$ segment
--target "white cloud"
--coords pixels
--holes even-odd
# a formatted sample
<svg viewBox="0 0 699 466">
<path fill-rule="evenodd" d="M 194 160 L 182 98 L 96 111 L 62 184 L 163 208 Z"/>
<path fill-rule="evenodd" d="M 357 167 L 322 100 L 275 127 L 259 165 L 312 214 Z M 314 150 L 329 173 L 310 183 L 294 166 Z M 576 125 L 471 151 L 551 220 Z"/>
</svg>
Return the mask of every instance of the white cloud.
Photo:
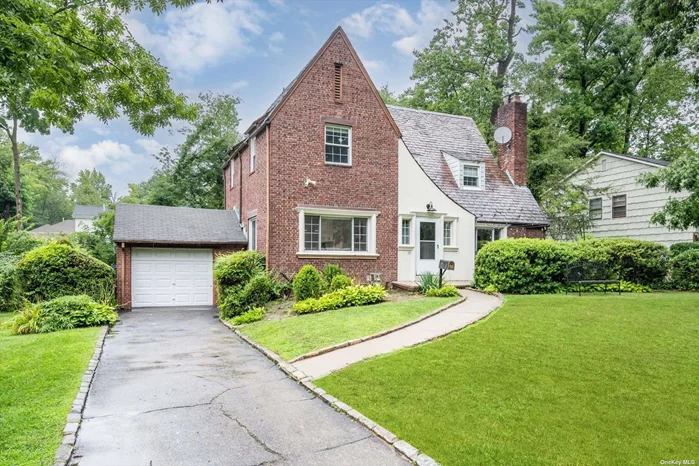
<svg viewBox="0 0 699 466">
<path fill-rule="evenodd" d="M 262 21 L 266 19 L 266 13 L 252 0 L 228 0 L 222 3 L 196 3 L 184 9 L 170 9 L 157 25 L 151 28 L 135 18 L 128 19 L 129 29 L 138 41 L 145 47 L 161 57 L 169 68 L 185 73 L 199 72 L 208 66 L 217 64 L 224 59 L 244 56 L 252 51 L 250 41 L 251 37 L 262 33 Z"/>
<path fill-rule="evenodd" d="M 248 86 L 249 82 L 245 80 L 238 80 L 240 81 L 235 81 L 231 83 L 230 88 L 233 90 L 238 90 Z"/>
<path fill-rule="evenodd" d="M 284 49 L 280 46 L 284 39 L 284 34 L 279 31 L 276 31 L 269 37 L 268 42 L 268 46 L 270 51 L 274 53 L 280 53 Z"/>
<path fill-rule="evenodd" d="M 129 145 L 109 140 L 104 140 L 97 143 L 93 144 L 87 149 L 83 149 L 76 145 L 65 146 L 58 153 L 57 157 L 66 173 L 71 177 L 75 177 L 80 170 L 86 169 L 90 170 L 94 168 L 101 169 L 107 168 L 117 174 L 124 173 L 130 170 L 135 159 L 142 159 L 143 155 L 134 153 Z"/>
<path fill-rule="evenodd" d="M 395 3 L 381 2 L 343 19 L 342 23 L 349 33 L 366 39 L 372 37 L 375 32 L 390 34 L 401 37 L 393 42 L 393 46 L 402 53 L 412 55 L 413 50 L 425 47 L 433 36 L 434 29 L 442 25 L 444 19 L 451 16 L 449 3 L 435 0 L 421 0 L 420 9 L 414 17 L 405 8 Z"/>
<path fill-rule="evenodd" d="M 285 7 L 285 1 L 283 0 L 268 0 L 271 5 L 278 7 Z"/>
<path fill-rule="evenodd" d="M 383 67 L 384 63 L 382 61 L 378 60 L 374 60 L 368 59 L 363 56 L 363 54 L 359 54 L 359 57 L 364 66 L 367 70 L 368 71 L 375 71 Z"/>
<path fill-rule="evenodd" d="M 150 138 L 151 139 L 138 139 L 134 142 L 145 150 L 149 154 L 158 154 L 160 150 L 163 146 L 161 143 L 154 139 Z"/>
</svg>

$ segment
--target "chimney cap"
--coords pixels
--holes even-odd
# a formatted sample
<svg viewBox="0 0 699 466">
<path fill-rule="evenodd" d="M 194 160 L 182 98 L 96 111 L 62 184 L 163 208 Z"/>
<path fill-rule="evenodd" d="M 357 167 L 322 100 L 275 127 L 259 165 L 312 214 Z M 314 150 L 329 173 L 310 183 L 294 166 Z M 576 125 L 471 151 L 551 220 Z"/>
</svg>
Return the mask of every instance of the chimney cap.
<svg viewBox="0 0 699 466">
<path fill-rule="evenodd" d="M 521 102 L 521 99 L 522 93 L 518 92 L 513 92 L 506 97 L 506 103 L 515 102 Z"/>
</svg>

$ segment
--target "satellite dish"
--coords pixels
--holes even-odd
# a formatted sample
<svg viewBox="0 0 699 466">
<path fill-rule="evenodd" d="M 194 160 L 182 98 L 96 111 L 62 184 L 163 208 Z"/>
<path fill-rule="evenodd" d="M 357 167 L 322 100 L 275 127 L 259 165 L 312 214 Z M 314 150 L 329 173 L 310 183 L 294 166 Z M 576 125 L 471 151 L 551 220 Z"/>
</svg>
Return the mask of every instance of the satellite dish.
<svg viewBox="0 0 699 466">
<path fill-rule="evenodd" d="M 510 129 L 506 127 L 501 127 L 496 129 L 494 136 L 495 141 L 500 144 L 504 144 L 510 141 L 512 137 L 512 133 Z"/>
</svg>

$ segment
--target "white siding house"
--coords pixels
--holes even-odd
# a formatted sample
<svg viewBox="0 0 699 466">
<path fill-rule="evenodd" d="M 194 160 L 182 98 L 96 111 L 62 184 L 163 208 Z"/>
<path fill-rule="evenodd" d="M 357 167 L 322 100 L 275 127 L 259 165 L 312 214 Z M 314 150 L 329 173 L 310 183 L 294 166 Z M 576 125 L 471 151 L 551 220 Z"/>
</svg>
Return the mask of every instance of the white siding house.
<svg viewBox="0 0 699 466">
<path fill-rule="evenodd" d="M 607 192 L 599 196 L 592 196 L 589 200 L 590 214 L 594 221 L 591 235 L 597 237 L 621 237 L 652 241 L 669 246 L 675 243 L 693 241 L 695 230 L 679 231 L 670 229 L 649 223 L 652 215 L 661 209 L 670 198 L 685 198 L 688 193 L 668 193 L 661 187 L 649 189 L 637 182 L 638 176 L 644 173 L 657 171 L 667 166 L 667 162 L 658 160 L 606 152 L 601 152 L 588 162 L 585 168 L 574 174 L 571 179 L 573 183 L 586 184 L 593 189 L 607 189 Z"/>
</svg>

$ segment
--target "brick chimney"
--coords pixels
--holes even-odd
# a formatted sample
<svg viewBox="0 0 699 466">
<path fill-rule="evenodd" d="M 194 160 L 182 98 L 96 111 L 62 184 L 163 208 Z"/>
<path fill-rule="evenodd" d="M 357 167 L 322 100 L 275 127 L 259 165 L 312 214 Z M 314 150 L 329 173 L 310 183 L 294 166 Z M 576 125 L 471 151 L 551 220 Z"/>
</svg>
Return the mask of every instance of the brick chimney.
<svg viewBox="0 0 699 466">
<path fill-rule="evenodd" d="M 503 105 L 498 108 L 497 115 L 497 127 L 506 127 L 510 129 L 512 133 L 512 139 L 507 143 L 498 145 L 497 151 L 499 167 L 508 173 L 516 185 L 521 186 L 526 186 L 527 176 L 527 104 L 521 101 L 520 93 L 513 93 L 506 97 Z"/>
</svg>

